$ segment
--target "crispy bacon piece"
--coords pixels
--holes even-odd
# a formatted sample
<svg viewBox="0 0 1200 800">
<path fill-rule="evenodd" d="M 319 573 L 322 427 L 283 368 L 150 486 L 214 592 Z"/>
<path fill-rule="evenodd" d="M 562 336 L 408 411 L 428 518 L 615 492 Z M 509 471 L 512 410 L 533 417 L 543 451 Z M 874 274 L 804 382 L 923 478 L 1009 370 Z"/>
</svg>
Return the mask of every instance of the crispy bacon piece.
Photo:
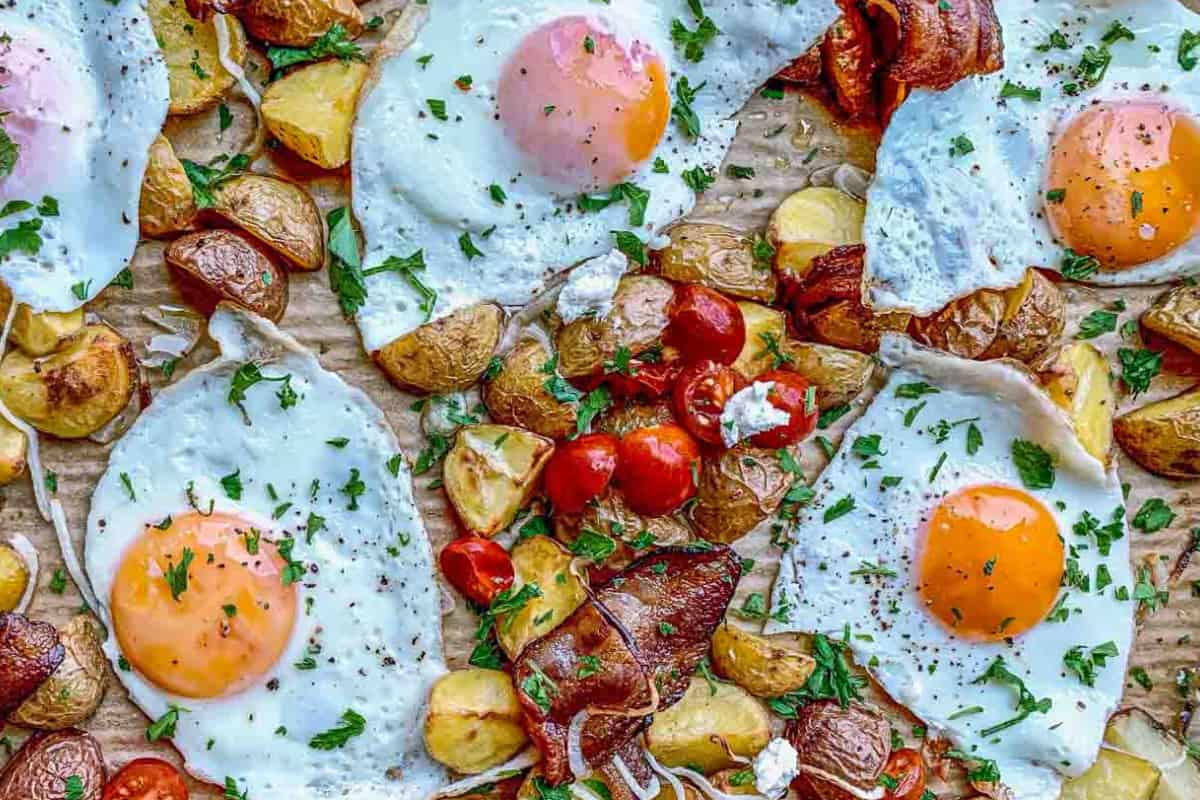
<svg viewBox="0 0 1200 800">
<path fill-rule="evenodd" d="M 829 29 L 821 46 L 823 70 L 834 92 L 838 106 L 851 118 L 870 116 L 875 113 L 875 76 L 879 65 L 876 55 L 876 49 L 866 15 L 861 10 L 856 0 L 839 0 L 843 14 Z"/>
<path fill-rule="evenodd" d="M 668 708 L 683 695 L 691 676 L 709 646 L 711 636 L 727 609 L 741 572 L 740 559 L 726 546 L 703 551 L 669 547 L 637 560 L 602 587 L 553 632 L 529 645 L 512 665 L 527 734 L 542 753 L 544 779 L 556 786 L 572 779 L 567 750 L 569 724 L 580 711 L 593 712 L 582 728 L 581 753 L 590 765 L 604 765 L 619 748 L 649 725 L 651 710 Z M 596 713 L 602 709 L 617 713 Z"/>
<path fill-rule="evenodd" d="M 834 300 L 860 300 L 862 275 L 864 264 L 865 246 L 860 244 L 837 247 L 813 259 L 808 273 L 800 280 L 787 280 L 785 288 L 785 296 L 791 305 L 794 314 L 798 315 Z"/>
<path fill-rule="evenodd" d="M 65 657 L 65 649 L 54 626 L 48 623 L 31 621 L 22 615 L 13 613 L 0 613 L 0 718 L 21 705 L 61 664 Z"/>
<path fill-rule="evenodd" d="M 796 59 L 788 66 L 776 74 L 775 78 L 800 87 L 812 87 L 820 84 L 822 72 L 822 45 L 819 43 L 802 56 Z"/>
<path fill-rule="evenodd" d="M 646 760 L 639 739 L 635 737 L 628 740 L 615 750 L 613 758 L 619 757 L 629 773 L 642 789 L 650 786 L 655 776 Z M 598 770 L 611 792 L 613 800 L 636 800 L 636 796 L 615 765 L 615 761 L 611 760 Z"/>
<path fill-rule="evenodd" d="M 945 90 L 967 76 L 995 72 L 1003 67 L 1003 44 L 1001 27 L 990 0 L 867 0 L 867 11 L 871 18 L 887 64 L 885 74 L 887 78 L 910 86 Z"/>
</svg>

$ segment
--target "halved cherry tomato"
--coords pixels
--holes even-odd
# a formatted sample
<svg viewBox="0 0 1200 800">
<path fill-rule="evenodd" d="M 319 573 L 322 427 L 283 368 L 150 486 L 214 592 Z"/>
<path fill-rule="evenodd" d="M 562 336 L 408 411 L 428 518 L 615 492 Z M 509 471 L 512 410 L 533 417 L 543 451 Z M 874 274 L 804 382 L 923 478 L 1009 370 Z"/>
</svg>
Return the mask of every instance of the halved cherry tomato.
<svg viewBox="0 0 1200 800">
<path fill-rule="evenodd" d="M 472 602 L 485 607 L 490 605 L 495 596 L 512 585 L 514 578 L 514 568 L 508 553 L 499 544 L 471 533 L 453 541 L 442 550 L 439 557 L 439 564 L 443 573 L 451 584 Z"/>
<path fill-rule="evenodd" d="M 670 323 L 664 339 L 680 350 L 686 362 L 711 360 L 721 364 L 733 364 L 745 344 L 746 335 L 744 319 L 736 303 L 715 291 L 696 284 L 682 284 L 677 286 L 669 311 Z"/>
<path fill-rule="evenodd" d="M 591 433 L 559 445 L 545 467 L 544 476 L 544 487 L 548 497 L 557 510 L 573 513 L 577 513 L 583 510 L 587 502 L 598 496 L 607 488 L 617 467 L 618 440 L 614 436 L 604 433 Z"/>
<path fill-rule="evenodd" d="M 918 800 L 924 791 L 926 784 L 926 773 L 924 763 L 918 750 L 905 748 L 892 752 L 882 773 L 892 780 L 886 782 L 889 787 L 894 780 L 894 788 L 888 788 L 885 793 L 886 800 Z"/>
<path fill-rule="evenodd" d="M 700 452 L 698 444 L 685 429 L 675 424 L 666 423 L 632 431 L 621 440 L 618 455 L 617 480 L 622 489 L 626 502 L 634 512 L 648 516 L 660 516 L 674 510 L 696 493 L 696 480 L 700 467 Z"/>
<path fill-rule="evenodd" d="M 676 382 L 672 399 L 676 417 L 693 436 L 709 444 L 720 445 L 722 441 L 720 417 L 727 400 L 744 386 L 744 380 L 731 368 L 706 359 L 684 368 Z"/>
<path fill-rule="evenodd" d="M 760 375 L 754 383 L 771 382 L 775 385 L 768 394 L 768 400 L 777 408 L 789 412 L 789 422 L 749 438 L 750 442 L 757 447 L 778 449 L 796 443 L 814 430 L 818 415 L 815 388 L 804 378 L 795 373 L 776 369 Z"/>
<path fill-rule="evenodd" d="M 670 390 L 680 370 L 679 362 L 663 363 L 644 363 L 637 359 L 632 359 L 626 372 L 613 372 L 604 375 L 596 384 L 607 384 L 616 399 L 630 399 L 655 400 L 661 397 Z"/>
<path fill-rule="evenodd" d="M 188 800 L 189 794 L 180 772 L 172 765 L 157 758 L 140 758 L 126 764 L 119 772 L 110 779 L 103 789 L 102 800 Z"/>
</svg>

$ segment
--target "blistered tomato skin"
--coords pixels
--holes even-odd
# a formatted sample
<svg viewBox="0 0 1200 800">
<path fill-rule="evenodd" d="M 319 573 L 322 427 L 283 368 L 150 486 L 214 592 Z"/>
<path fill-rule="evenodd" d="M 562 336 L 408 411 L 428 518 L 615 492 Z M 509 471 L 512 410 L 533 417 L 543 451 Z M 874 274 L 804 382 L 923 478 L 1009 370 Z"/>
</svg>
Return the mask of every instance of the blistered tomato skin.
<svg viewBox="0 0 1200 800">
<path fill-rule="evenodd" d="M 189 794 L 182 777 L 174 766 L 164 761 L 154 758 L 140 758 L 130 762 L 108 781 L 103 790 L 102 800 L 188 800 Z"/>
<path fill-rule="evenodd" d="M 715 291 L 696 284 L 680 284 L 676 289 L 669 312 L 670 323 L 666 333 L 666 340 L 681 351 L 686 362 L 709 360 L 722 364 L 732 364 L 741 352 L 746 340 L 745 324 L 740 310 L 732 300 Z"/>
<path fill-rule="evenodd" d="M 922 757 L 917 750 L 905 748 L 892 752 L 882 773 L 890 778 L 885 794 L 885 800 L 919 800 L 926 787 L 926 774 Z"/>
<path fill-rule="evenodd" d="M 637 513 L 647 516 L 660 516 L 671 512 L 695 495 L 701 455 L 698 443 L 686 430 L 678 425 L 667 423 L 636 430 L 621 439 L 618 457 L 617 481 L 630 508 Z"/>
<path fill-rule="evenodd" d="M 777 449 L 799 442 L 811 433 L 815 428 L 818 415 L 815 388 L 804 378 L 794 373 L 782 370 L 776 370 L 765 373 L 755 379 L 755 383 L 772 382 L 774 386 L 768 396 L 769 401 L 777 408 L 789 412 L 789 423 L 758 434 L 749 439 L 756 447 Z"/>
<path fill-rule="evenodd" d="M 673 409 L 677 419 L 696 438 L 708 444 L 721 445 L 722 439 L 720 418 L 726 402 L 744 386 L 744 379 L 730 367 L 706 360 L 694 363 L 681 372 L 673 391 Z"/>
<path fill-rule="evenodd" d="M 496 595 L 512 586 L 514 578 L 514 569 L 508 553 L 497 543 L 473 534 L 461 537 L 445 547 L 439 557 L 439 565 L 447 580 L 461 593 L 471 601 L 481 606 L 490 606 Z"/>
<path fill-rule="evenodd" d="M 571 513 L 580 513 L 588 502 L 602 494 L 609 484 L 617 467 L 618 457 L 618 441 L 612 434 L 595 433 L 582 436 L 559 445 L 544 470 L 544 490 L 556 510 Z"/>
</svg>

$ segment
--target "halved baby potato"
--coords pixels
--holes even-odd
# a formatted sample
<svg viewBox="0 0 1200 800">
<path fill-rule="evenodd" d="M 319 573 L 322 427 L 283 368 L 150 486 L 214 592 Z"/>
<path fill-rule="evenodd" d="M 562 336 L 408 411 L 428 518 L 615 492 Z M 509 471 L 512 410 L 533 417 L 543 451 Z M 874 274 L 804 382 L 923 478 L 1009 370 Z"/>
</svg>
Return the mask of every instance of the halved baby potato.
<svg viewBox="0 0 1200 800">
<path fill-rule="evenodd" d="M 663 278 L 647 275 L 632 275 L 621 278 L 614 296 L 612 310 L 604 319 L 581 318 L 565 326 L 557 334 L 556 345 L 559 354 L 558 371 L 567 378 L 591 375 L 602 371 L 604 362 L 613 359 L 619 347 L 627 348 L 634 356 L 659 342 L 669 322 L 668 310 L 674 295 L 674 286 Z"/>
<path fill-rule="evenodd" d="M 715 683 L 710 686 L 704 679 L 693 677 L 685 694 L 676 704 L 655 714 L 651 725 L 645 735 L 647 746 L 653 756 L 665 766 L 674 767 L 694 765 L 706 774 L 734 766 L 737 762 L 728 755 L 726 745 L 735 755 L 752 758 L 768 743 L 771 734 L 769 715 L 761 703 L 740 687 L 727 683 Z"/>
<path fill-rule="evenodd" d="M 817 387 L 817 401 L 819 409 L 824 410 L 850 402 L 863 391 L 874 372 L 875 362 L 871 356 L 856 351 L 813 342 L 804 342 L 789 340 L 782 345 L 782 350 L 789 358 L 783 369 L 795 372 Z"/>
<path fill-rule="evenodd" d="M 220 21 L 214 18 L 204 22 L 197 21 L 189 13 L 183 0 L 148 0 L 149 18 L 167 65 L 170 90 L 169 114 L 193 114 L 214 105 L 234 84 L 235 78 L 221 65 L 215 27 Z M 229 54 L 232 61 L 238 64 L 244 63 L 247 52 L 246 38 L 241 23 L 232 15 L 223 15 L 229 34 Z"/>
<path fill-rule="evenodd" d="M 806 275 L 814 257 L 821 255 L 838 246 L 861 243 L 865 204 L 850 195 L 831 187 L 808 187 L 790 195 L 774 212 L 768 225 L 768 239 L 776 250 L 775 267 L 781 276 L 799 279 Z"/>
<path fill-rule="evenodd" d="M 375 361 L 393 383 L 403 390 L 439 394 L 465 390 L 475 384 L 487 368 L 502 332 L 504 315 L 500 307 L 491 303 L 481 303 L 454 312 L 424 325 L 388 344 L 372 354 Z"/>
<path fill-rule="evenodd" d="M 1142 467 L 1153 473 L 1170 478 L 1200 478 L 1200 386 L 1189 390 L 1170 398 L 1143 406 L 1119 417 L 1114 422 L 1114 435 L 1123 450 Z"/>
<path fill-rule="evenodd" d="M 1181 285 L 1160 296 L 1141 318 L 1141 323 L 1149 330 L 1196 353 L 1200 353 L 1200 285 Z"/>
<path fill-rule="evenodd" d="M 107 660 L 101 648 L 98 625 L 90 614 L 79 614 L 59 629 L 59 638 L 65 649 L 65 658 L 58 667 L 21 706 L 9 714 L 9 722 L 25 727 L 49 730 L 60 730 L 81 724 L 92 716 L 102 701 L 105 692 Z"/>
<path fill-rule="evenodd" d="M 1064 782 L 1059 800 L 1153 800 L 1160 782 L 1160 770 L 1150 762 L 1128 753 L 1108 748 L 1101 748 L 1093 765 L 1082 775 Z"/>
<path fill-rule="evenodd" d="M 734 682 L 755 696 L 765 698 L 777 697 L 801 688 L 815 669 L 815 662 L 811 656 L 795 648 L 789 647 L 726 622 L 718 627 L 712 639 L 712 652 L 713 666 L 717 674 Z"/>
<path fill-rule="evenodd" d="M 0 418 L 0 486 L 7 485 L 19 477 L 24 471 L 26 467 L 26 460 L 27 442 L 24 434 L 2 418 Z M 0 604 L 0 611 L 6 610 Z"/>
<path fill-rule="evenodd" d="M 776 364 L 776 358 L 772 353 L 770 342 L 781 346 L 786 337 L 786 319 L 784 313 L 757 303 L 746 301 L 739 301 L 737 305 L 742 314 L 746 332 L 745 344 L 731 367 L 746 379 L 751 380 L 761 374 L 774 368 Z"/>
<path fill-rule="evenodd" d="M 731 544 L 747 534 L 778 509 L 795 476 L 782 468 L 776 451 L 756 448 L 744 442 L 717 455 L 704 458 L 700 470 L 695 504 L 687 514 L 700 535 L 709 542 Z"/>
<path fill-rule="evenodd" d="M 1166 729 L 1142 709 L 1132 708 L 1118 712 L 1111 718 L 1105 734 L 1105 742 L 1120 750 L 1149 762 L 1162 774 L 1152 800 L 1192 800 L 1200 796 L 1200 763 L 1190 756 L 1187 744 Z"/>
<path fill-rule="evenodd" d="M 327 60 L 301 67 L 269 85 L 262 99 L 262 114 L 268 130 L 287 147 L 302 158 L 325 169 L 334 169 L 344 166 L 350 159 L 350 138 L 358 94 L 368 74 L 368 65 L 353 61 Z"/>
<path fill-rule="evenodd" d="M 1116 406 L 1116 398 L 1108 365 L 1102 353 L 1087 342 L 1075 342 L 1045 356 L 1033 365 L 1045 389 L 1055 403 L 1068 412 L 1080 441 L 1088 452 L 1102 462 L 1108 462 L 1113 439 L 1113 418 Z"/>
<path fill-rule="evenodd" d="M 502 671 L 478 668 L 451 671 L 434 684 L 429 697 L 429 708 L 424 727 L 424 738 L 428 752 L 436 760 L 455 771 L 466 774 L 476 774 L 501 764 L 513 756 L 525 745 L 527 738 L 521 724 L 521 709 L 511 678 Z"/>
<path fill-rule="evenodd" d="M 513 589 L 518 592 L 525 585 L 536 584 L 541 595 L 531 599 L 519 610 L 499 617 L 497 621 L 497 640 L 510 659 L 515 661 L 528 643 L 552 631 L 588 598 L 581 581 L 569 570 L 573 556 L 548 536 L 538 535 L 518 542 L 510 552 L 515 575 Z"/>
<path fill-rule="evenodd" d="M 220 229 L 186 234 L 172 242 L 165 250 L 164 258 L 184 299 L 203 315 L 210 316 L 221 301 L 230 301 L 277 323 L 286 310 L 289 297 L 287 272 L 278 265 L 266 248 L 248 235 L 235 230 Z"/>
<path fill-rule="evenodd" d="M 466 426 L 460 429 L 444 464 L 443 478 L 448 496 L 464 527 L 476 533 L 489 537 L 508 527 L 533 493 L 541 473 L 554 450 L 553 441 L 523 429 L 511 426 L 483 424 Z"/>
<path fill-rule="evenodd" d="M 673 226 L 666 231 L 672 241 L 667 247 L 655 252 L 662 277 L 675 281 L 701 284 L 725 294 L 769 303 L 775 299 L 778 281 L 772 268 L 771 247 L 767 247 L 767 257 L 756 256 L 754 240 L 722 225 L 683 222 Z"/>
<path fill-rule="evenodd" d="M 240 12 L 239 16 L 249 33 L 255 38 L 274 44 L 295 47 L 307 47 L 329 31 L 334 24 L 340 24 L 351 38 L 361 35 L 364 25 L 363 15 L 353 0 L 250 0 Z"/>
<path fill-rule="evenodd" d="M 180 160 L 177 156 L 170 141 L 160 133 L 150 147 L 149 159 L 142 183 L 139 210 L 139 226 L 143 236 L 155 238 L 185 230 L 191 225 L 197 212 L 192 186 Z"/>
<path fill-rule="evenodd" d="M 522 427 L 552 439 L 562 439 L 577 429 L 577 404 L 557 400 L 546 388 L 545 383 L 553 377 L 544 370 L 552 356 L 548 349 L 539 339 L 527 337 L 518 341 L 502 359 L 500 371 L 490 380 L 483 384 L 482 397 L 492 419 L 500 423 Z"/>
<path fill-rule="evenodd" d="M 243 230 L 284 258 L 292 270 L 311 271 L 321 269 L 325 260 L 325 233 L 320 213 L 310 194 L 297 183 L 266 175 L 244 174 L 222 181 L 213 192 L 215 202 L 210 211 Z"/>
</svg>

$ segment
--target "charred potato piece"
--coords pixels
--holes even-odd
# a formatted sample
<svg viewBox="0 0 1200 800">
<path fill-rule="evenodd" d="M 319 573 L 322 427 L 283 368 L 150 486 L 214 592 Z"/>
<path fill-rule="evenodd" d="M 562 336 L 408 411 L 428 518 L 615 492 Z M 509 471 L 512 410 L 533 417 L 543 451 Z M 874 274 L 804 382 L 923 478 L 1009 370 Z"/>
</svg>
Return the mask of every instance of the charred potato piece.
<svg viewBox="0 0 1200 800">
<path fill-rule="evenodd" d="M 796 279 L 802 279 L 808 272 L 812 259 L 838 246 L 856 244 L 862 242 L 862 228 L 865 215 L 865 204 L 850 195 L 831 187 L 808 187 L 792 194 L 773 213 L 768 226 L 768 239 L 776 250 L 775 266 L 780 275 Z"/>
<path fill-rule="evenodd" d="M 149 159 L 142 183 L 139 210 L 139 226 L 143 236 L 156 238 L 187 229 L 191 224 L 197 212 L 192 187 L 184 169 L 169 140 L 160 134 L 150 148 Z"/>
<path fill-rule="evenodd" d="M 773 345 L 782 345 L 786 336 L 786 318 L 782 312 L 753 302 L 739 301 L 737 305 L 742 314 L 746 332 L 745 342 L 742 350 L 731 367 L 749 381 L 761 374 L 775 368 L 777 360 L 771 349 Z"/>
<path fill-rule="evenodd" d="M 103 324 L 90 324 L 66 339 L 56 352 L 44 358 L 31 358 L 18 350 L 8 353 L 0 364 L 0 397 L 12 412 L 39 430 L 63 438 L 83 438 L 102 428 L 128 404 L 138 382 L 137 366 L 130 343 L 114 330 Z"/>
<path fill-rule="evenodd" d="M 1200 387 L 1195 387 L 1176 396 L 1149 404 L 1116 418 L 1113 432 L 1122 449 L 1138 464 L 1149 471 L 1165 477 L 1178 478 L 1192 478 L 1200 476 Z"/>
<path fill-rule="evenodd" d="M 574 432 L 577 426 L 577 408 L 575 404 L 559 402 L 546 388 L 544 384 L 552 377 L 543 370 L 552 356 L 545 345 L 535 338 L 523 338 L 503 358 L 500 371 L 492 380 L 484 383 L 482 395 L 490 415 L 496 422 L 522 427 L 552 439 L 561 439 Z"/>
<path fill-rule="evenodd" d="M 100 800 L 107 776 L 103 755 L 99 743 L 89 734 L 81 730 L 69 729 L 56 732 L 39 732 L 30 737 L 8 762 L 0 773 L 0 797 L 24 800 Z"/>
<path fill-rule="evenodd" d="M 428 713 L 424 725 L 424 736 L 427 750 L 432 757 L 449 768 L 464 774 L 476 774 L 501 764 L 513 756 L 525 745 L 527 738 L 522 727 L 520 706 L 510 677 L 502 671 L 477 668 L 470 668 L 447 673 L 435 683 L 430 693 Z"/>
<path fill-rule="evenodd" d="M 805 705 L 798 710 L 796 719 L 788 723 L 786 736 L 797 752 L 802 770 L 793 784 L 801 800 L 849 800 L 854 796 L 834 783 L 820 777 L 820 773 L 832 775 L 841 781 L 863 791 L 874 789 L 890 755 L 890 726 L 884 718 L 858 703 L 852 703 L 843 710 L 835 700 L 822 700 Z"/>
<path fill-rule="evenodd" d="M 556 536 L 564 541 L 571 541 L 585 528 L 630 542 L 638 538 L 643 532 L 652 537 L 654 546 L 661 547 L 686 544 L 692 537 L 691 527 L 674 515 L 651 517 L 642 517 L 628 507 L 620 490 L 610 486 L 603 494 L 592 502 L 579 514 L 558 513 L 555 518 Z"/>
<path fill-rule="evenodd" d="M 542 470 L 555 449 L 552 441 L 520 428 L 498 425 L 483 424 L 463 427 L 458 433 L 453 446 L 446 457 L 443 472 L 446 492 L 465 528 L 484 536 L 491 536 L 509 526 L 520 508 L 525 505 L 535 489 Z"/>
<path fill-rule="evenodd" d="M 439 394 L 465 390 L 474 384 L 487 368 L 502 332 L 503 312 L 498 305 L 481 303 L 455 312 L 426 324 L 375 352 L 372 357 L 393 383 L 403 390 Z"/>
<path fill-rule="evenodd" d="M 9 722 L 26 727 L 50 730 L 59 730 L 82 723 L 93 715 L 103 698 L 106 685 L 105 659 L 96 624 L 89 615 L 78 615 L 59 630 L 59 637 L 65 648 L 65 658 L 61 664 L 24 703 L 9 715 Z"/>
<path fill-rule="evenodd" d="M 215 26 L 221 22 L 216 18 L 201 23 L 190 16 L 183 0 L 149 0 L 148 9 L 150 20 L 167 65 L 170 88 L 169 114 L 192 114 L 213 106 L 233 85 L 236 79 L 220 64 Z M 237 64 L 244 63 L 247 51 L 245 34 L 240 22 L 230 14 L 223 17 L 229 31 L 231 59 Z"/>
<path fill-rule="evenodd" d="M 1149 762 L 1128 753 L 1107 748 L 1101 748 L 1093 765 L 1082 775 L 1064 782 L 1059 800 L 1152 800 L 1160 781 L 1160 770 Z"/>
<path fill-rule="evenodd" d="M 27 442 L 24 434 L 0 417 L 0 486 L 7 485 L 22 475 L 26 467 L 26 460 Z M 6 610 L 1 600 L 0 610 Z M 0 591 L 0 597 L 4 592 Z"/>
<path fill-rule="evenodd" d="M 368 72 L 366 64 L 353 61 L 327 60 L 301 67 L 269 85 L 262 98 L 262 113 L 265 124 L 270 133 L 301 158 L 325 169 L 335 169 L 344 166 L 350 159 L 350 140 L 357 98 Z M 341 0 L 353 8 L 351 0 Z"/>
<path fill-rule="evenodd" d="M 520 610 L 503 616 L 497 620 L 497 640 L 511 660 L 515 660 L 528 643 L 550 632 L 586 600 L 587 596 L 582 583 L 570 570 L 572 555 L 564 550 L 550 537 L 538 535 L 519 542 L 512 548 L 511 553 L 515 576 L 513 587 L 515 592 L 527 584 L 536 584 L 542 596 L 530 599 Z"/>
<path fill-rule="evenodd" d="M 362 34 L 364 22 L 361 12 L 352 0 L 250 0 L 239 13 L 239 17 L 252 37 L 274 44 L 296 47 L 307 47 L 329 31 L 334 24 L 340 24 L 352 39 Z"/>
<path fill-rule="evenodd" d="M 1029 362 L 1052 345 L 1062 333 L 1065 325 L 1066 301 L 1058 286 L 1036 269 L 1028 269 L 1021 285 L 1004 292 L 1005 307 L 994 342 L 981 356 L 986 359 L 1007 357 Z"/>
<path fill-rule="evenodd" d="M 221 182 L 213 192 L 215 203 L 211 211 L 250 235 L 282 257 L 292 269 L 307 271 L 319 270 L 325 263 L 324 230 L 319 210 L 308 192 L 295 183 L 270 176 L 246 174 Z"/>
<path fill-rule="evenodd" d="M 48 623 L 31 621 L 22 615 L 11 613 L 0 613 L 0 714 L 6 714 L 16 708 L 40 686 L 62 663 L 65 657 L 65 649 L 59 639 L 58 631 Z"/>
<path fill-rule="evenodd" d="M 1006 301 L 1003 292 L 984 289 L 952 302 L 941 310 L 928 317 L 913 319 L 910 328 L 913 338 L 921 343 L 962 358 L 975 359 L 982 357 L 995 343 L 1006 308 Z"/>
<path fill-rule="evenodd" d="M 1045 356 L 1033 365 L 1045 389 L 1056 404 L 1066 410 L 1071 419 L 1078 438 L 1088 452 L 1102 462 L 1108 461 L 1113 439 L 1113 419 L 1116 401 L 1109 367 L 1102 353 L 1086 342 L 1075 342 Z"/>
<path fill-rule="evenodd" d="M 1141 324 L 1151 331 L 1196 353 L 1200 353 L 1200 286 L 1183 285 L 1173 289 L 1157 299 L 1154 303 L 1141 317 Z"/>
<path fill-rule="evenodd" d="M 635 430 L 674 421 L 673 413 L 668 402 L 653 404 L 630 404 L 611 409 L 596 419 L 592 428 L 597 432 L 608 433 L 621 438 Z"/>
<path fill-rule="evenodd" d="M 778 508 L 794 479 L 791 473 L 783 469 L 776 451 L 756 448 L 744 442 L 716 456 L 703 459 L 697 492 L 697 502 L 688 514 L 697 531 L 707 541 L 729 545 L 743 537 Z"/>
<path fill-rule="evenodd" d="M 862 392 L 874 373 L 875 361 L 869 356 L 859 352 L 816 343 L 788 340 L 781 349 L 788 358 L 783 368 L 797 373 L 817 387 L 817 402 L 821 411 L 848 403 Z"/>
<path fill-rule="evenodd" d="M 718 627 L 712 639 L 712 662 L 717 674 L 732 681 L 757 697 L 772 698 L 800 689 L 815 669 L 815 662 L 810 656 L 795 649 L 776 644 L 769 639 L 737 627 L 726 622 Z"/>
<path fill-rule="evenodd" d="M 685 222 L 675 225 L 666 232 L 672 241 L 667 247 L 656 252 L 661 276 L 672 280 L 687 283 L 698 283 L 728 295 L 770 303 L 776 298 L 777 280 L 773 271 L 770 247 L 757 242 L 753 240 L 721 225 Z"/>
<path fill-rule="evenodd" d="M 26 304 L 19 304 L 15 314 L 10 332 L 10 341 L 30 356 L 39 356 L 46 355 L 55 350 L 64 339 L 79 330 L 84 325 L 84 312 L 82 308 L 67 312 L 45 312 L 35 313 Z M 11 292 L 0 283 L 0 316 L 6 316 L 12 301 Z"/>
<path fill-rule="evenodd" d="M 1188 756 L 1187 745 L 1158 723 L 1145 711 L 1135 708 L 1119 712 L 1111 718 L 1105 734 L 1105 742 L 1120 750 L 1149 762 L 1157 768 L 1161 774 L 1157 789 L 1153 795 L 1153 800 L 1191 800 L 1200 796 L 1200 764 Z"/>
<path fill-rule="evenodd" d="M 654 715 L 653 721 L 645 736 L 648 749 L 657 760 L 669 767 L 693 765 L 706 774 L 736 765 L 719 740 L 723 739 L 730 750 L 739 756 L 754 757 L 770 740 L 770 722 L 768 714 L 760 702 L 737 686 L 725 683 L 714 684 L 714 692 L 703 679 L 693 677 L 687 690 L 678 703 Z"/>
<path fill-rule="evenodd" d="M 7 544 L 0 544 L 0 613 L 9 612 L 16 608 L 22 599 L 28 587 L 28 583 L 31 578 L 30 567 L 23 556 L 14 548 Z"/>
<path fill-rule="evenodd" d="M 870 354 L 878 350 L 882 335 L 887 332 L 904 332 L 908 326 L 912 315 L 904 312 L 886 312 L 875 314 L 855 301 L 841 300 L 830 304 L 809 315 L 808 322 L 815 336 L 824 343 Z"/>
<path fill-rule="evenodd" d="M 210 316 L 221 301 L 230 301 L 274 322 L 282 318 L 288 303 L 288 276 L 264 247 L 249 236 L 238 231 L 221 229 L 187 234 L 173 241 L 164 252 L 165 260 L 185 300 L 203 315 Z"/>
<path fill-rule="evenodd" d="M 556 344 L 559 355 L 558 371 L 567 378 L 591 375 L 600 371 L 604 362 L 613 358 L 620 346 L 636 355 L 659 341 L 669 322 L 668 309 L 674 295 L 674 285 L 658 277 L 646 275 L 634 275 L 622 277 L 615 293 L 611 312 L 603 319 L 583 318 L 564 326 L 558 334 Z"/>
</svg>

